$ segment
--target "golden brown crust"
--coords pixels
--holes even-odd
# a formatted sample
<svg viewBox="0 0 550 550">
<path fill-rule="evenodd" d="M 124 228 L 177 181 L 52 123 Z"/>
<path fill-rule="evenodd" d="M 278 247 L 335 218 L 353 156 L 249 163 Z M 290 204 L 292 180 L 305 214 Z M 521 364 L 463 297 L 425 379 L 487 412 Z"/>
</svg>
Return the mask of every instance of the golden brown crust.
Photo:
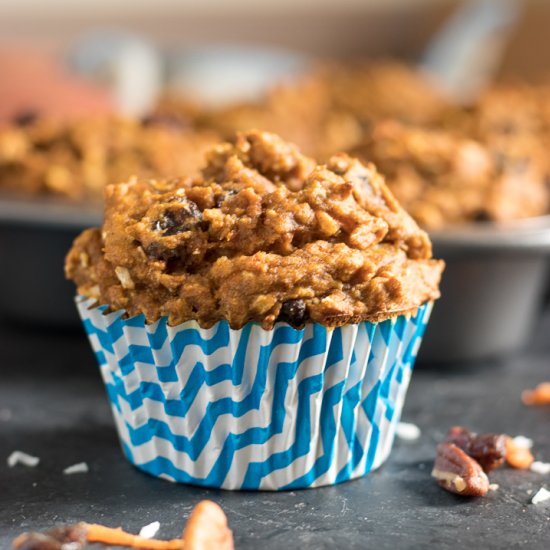
<svg viewBox="0 0 550 550">
<path fill-rule="evenodd" d="M 150 323 L 165 315 L 173 325 L 192 319 L 207 327 L 224 318 L 236 329 L 252 320 L 269 329 L 280 319 L 301 327 L 307 320 L 333 326 L 366 320 L 381 320 L 407 312 L 439 296 L 438 286 L 443 263 L 432 259 L 430 239 L 399 206 L 372 165 L 367 167 L 345 155 L 336 155 L 324 166 L 319 166 L 272 133 L 253 131 L 238 136 L 234 145 L 224 144 L 213 149 L 202 177 L 196 179 L 131 181 L 106 187 L 105 221 L 102 230 L 88 230 L 77 239 L 66 261 L 67 276 L 77 283 L 79 292 L 134 315 L 144 313 Z"/>
</svg>

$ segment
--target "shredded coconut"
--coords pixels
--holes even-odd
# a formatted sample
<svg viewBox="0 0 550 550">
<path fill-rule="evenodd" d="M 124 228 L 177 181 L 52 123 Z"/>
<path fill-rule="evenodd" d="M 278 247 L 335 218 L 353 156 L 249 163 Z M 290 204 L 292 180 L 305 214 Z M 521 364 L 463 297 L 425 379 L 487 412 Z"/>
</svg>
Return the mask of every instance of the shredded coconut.
<svg viewBox="0 0 550 550">
<path fill-rule="evenodd" d="M 117 266 L 115 268 L 115 272 L 123 288 L 131 290 L 135 288 L 135 286 L 130 274 L 129 270 L 125 267 Z"/>
<path fill-rule="evenodd" d="M 139 535 L 140 537 L 148 539 L 152 539 L 157 533 L 160 528 L 160 524 L 157 520 L 141 528 Z"/>
<path fill-rule="evenodd" d="M 532 471 L 539 474 L 545 475 L 550 473 L 550 463 L 546 463 L 538 461 L 536 461 L 531 464 L 530 469 Z"/>
<path fill-rule="evenodd" d="M 35 467 L 39 464 L 40 460 L 38 457 L 33 456 L 21 451 L 15 450 L 17 451 L 12 452 L 8 458 L 7 463 L 9 467 L 13 467 L 18 464 L 20 464 L 29 467 Z"/>
<path fill-rule="evenodd" d="M 536 505 L 544 502 L 550 500 L 550 491 L 549 491 L 544 488 L 540 488 L 536 494 L 534 496 L 531 501 L 532 503 Z"/>
<path fill-rule="evenodd" d="M 86 462 L 82 462 L 70 466 L 66 468 L 63 470 L 63 474 L 68 475 L 76 474 L 81 473 L 87 473 L 89 472 L 89 468 Z"/>
<path fill-rule="evenodd" d="M 396 434 L 398 438 L 409 441 L 417 440 L 421 434 L 421 430 L 417 425 L 410 423 L 403 422 L 399 422 L 396 427 Z"/>
<path fill-rule="evenodd" d="M 70 543 L 66 543 L 62 544 L 61 549 L 62 550 L 81 550 L 82 546 L 80 543 L 76 542 L 68 542 Z"/>
<path fill-rule="evenodd" d="M 493 483 L 489 485 L 489 490 L 491 491 L 495 491 L 499 489 L 499 484 Z"/>
<path fill-rule="evenodd" d="M 513 442 L 515 447 L 522 448 L 531 449 L 533 446 L 533 440 L 524 436 L 520 435 L 517 436 L 513 438 Z"/>
</svg>

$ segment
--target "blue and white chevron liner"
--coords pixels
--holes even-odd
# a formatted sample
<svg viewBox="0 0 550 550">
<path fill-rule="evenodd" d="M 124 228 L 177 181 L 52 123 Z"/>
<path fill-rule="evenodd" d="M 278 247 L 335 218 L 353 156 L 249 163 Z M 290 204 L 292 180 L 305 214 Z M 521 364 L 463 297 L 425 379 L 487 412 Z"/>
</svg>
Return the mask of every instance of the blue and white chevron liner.
<svg viewBox="0 0 550 550">
<path fill-rule="evenodd" d="M 361 476 L 381 465 L 389 454 L 418 348 L 432 308 L 432 302 L 422 306 L 414 316 L 403 316 L 376 324 L 362 323 L 329 330 L 318 324 L 309 324 L 302 330 L 296 330 L 284 323 L 277 323 L 273 330 L 265 330 L 255 323 L 249 323 L 239 330 L 231 330 L 227 322 L 221 321 L 209 329 L 202 329 L 193 320 L 171 328 L 165 318 L 147 326 L 144 316 L 123 319 L 124 312 L 105 313 L 106 307 L 94 307 L 93 300 L 80 297 L 77 301 L 80 314 L 100 365 L 124 452 L 133 465 L 152 475 L 179 482 L 229 489 L 266 490 L 292 489 L 330 485 Z"/>
</svg>

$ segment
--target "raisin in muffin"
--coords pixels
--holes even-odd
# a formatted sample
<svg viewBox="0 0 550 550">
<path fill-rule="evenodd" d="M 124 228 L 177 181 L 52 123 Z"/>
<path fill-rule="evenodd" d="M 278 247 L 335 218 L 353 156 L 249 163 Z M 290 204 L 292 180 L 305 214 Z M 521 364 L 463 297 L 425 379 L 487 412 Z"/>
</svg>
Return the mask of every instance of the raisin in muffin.
<svg viewBox="0 0 550 550">
<path fill-rule="evenodd" d="M 171 326 L 193 319 L 206 328 L 225 318 L 233 329 L 255 320 L 268 330 L 278 321 L 286 321 L 298 328 L 310 321 L 332 327 L 364 321 L 378 321 L 410 312 L 439 296 L 439 283 L 444 263 L 433 259 L 429 238 L 399 205 L 372 164 L 367 166 L 344 154 L 335 155 L 324 165 L 319 165 L 274 134 L 252 131 L 238 135 L 235 142 L 218 145 L 207 155 L 207 164 L 199 177 L 167 180 L 132 180 L 107 186 L 104 227 L 85 231 L 76 241 L 66 260 L 66 275 L 77 284 L 79 293 L 109 305 L 111 310 L 124 309 L 130 317 L 142 313 L 150 323 L 166 315 Z"/>
</svg>

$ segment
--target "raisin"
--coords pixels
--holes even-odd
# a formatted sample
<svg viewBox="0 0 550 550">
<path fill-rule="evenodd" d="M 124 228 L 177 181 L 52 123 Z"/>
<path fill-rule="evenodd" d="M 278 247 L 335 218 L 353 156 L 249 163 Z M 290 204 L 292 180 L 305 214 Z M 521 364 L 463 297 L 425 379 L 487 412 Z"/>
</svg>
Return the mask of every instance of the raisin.
<svg viewBox="0 0 550 550">
<path fill-rule="evenodd" d="M 307 310 L 305 302 L 301 299 L 293 299 L 283 303 L 277 321 L 286 322 L 295 328 L 303 326 L 307 318 Z"/>
<path fill-rule="evenodd" d="M 497 434 L 483 434 L 475 437 L 471 442 L 468 453 L 471 457 L 478 461 L 485 472 L 491 471 L 501 466 L 504 462 L 506 454 L 506 436 Z"/>
<path fill-rule="evenodd" d="M 202 222 L 202 213 L 194 202 L 190 201 L 180 207 L 167 209 L 161 218 L 153 223 L 153 230 L 162 232 L 164 236 L 172 236 L 189 230 L 195 227 Z"/>
<path fill-rule="evenodd" d="M 482 434 L 478 435 L 460 426 L 456 426 L 449 429 L 446 440 L 447 443 L 453 443 L 477 461 L 486 473 L 497 468 L 503 464 L 506 453 L 506 438 L 504 435 L 492 434 Z"/>
<path fill-rule="evenodd" d="M 38 113 L 35 111 L 30 110 L 26 111 L 22 111 L 16 114 L 12 119 L 14 124 L 20 127 L 26 127 L 31 125 L 37 121 L 39 117 Z"/>
<path fill-rule="evenodd" d="M 465 428 L 458 426 L 454 426 L 449 429 L 445 441 L 448 443 L 452 443 L 454 444 L 466 452 L 468 452 L 469 447 L 472 439 L 476 435 Z"/>
<path fill-rule="evenodd" d="M 156 231 L 162 232 L 166 235 L 174 234 L 178 232 L 173 230 L 178 226 L 177 222 L 176 217 L 173 211 L 165 211 L 161 219 L 157 220 L 153 223 L 153 229 Z"/>
</svg>

